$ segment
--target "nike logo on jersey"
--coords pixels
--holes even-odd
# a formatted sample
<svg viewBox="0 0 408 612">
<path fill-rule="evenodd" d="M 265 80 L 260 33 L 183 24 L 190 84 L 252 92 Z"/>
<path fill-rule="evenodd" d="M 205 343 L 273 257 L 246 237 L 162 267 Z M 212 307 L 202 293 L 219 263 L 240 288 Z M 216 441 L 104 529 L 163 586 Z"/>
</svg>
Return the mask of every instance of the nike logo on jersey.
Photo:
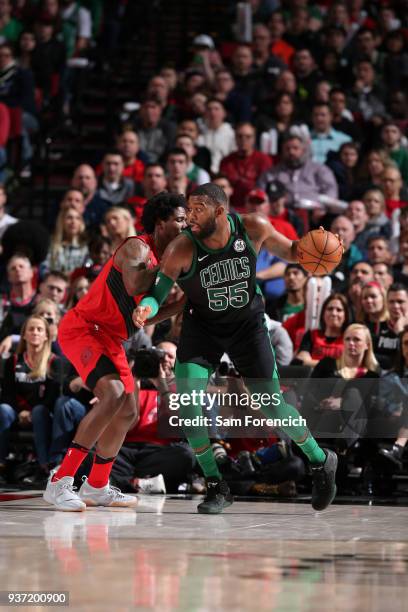
<svg viewBox="0 0 408 612">
<path fill-rule="evenodd" d="M 208 254 L 201 257 L 198 257 L 198 261 L 200 262 L 202 261 L 209 256 Z"/>
</svg>

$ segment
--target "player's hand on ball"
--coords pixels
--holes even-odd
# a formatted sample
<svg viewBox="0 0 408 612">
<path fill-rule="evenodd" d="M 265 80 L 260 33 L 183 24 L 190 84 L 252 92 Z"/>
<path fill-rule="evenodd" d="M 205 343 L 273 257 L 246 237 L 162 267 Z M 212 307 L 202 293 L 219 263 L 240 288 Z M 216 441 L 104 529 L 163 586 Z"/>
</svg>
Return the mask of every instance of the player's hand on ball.
<svg viewBox="0 0 408 612">
<path fill-rule="evenodd" d="M 136 327 L 140 328 L 144 327 L 145 323 L 152 311 L 151 307 L 149 306 L 138 306 L 133 312 L 132 317 L 133 323 L 134 323 Z"/>
</svg>

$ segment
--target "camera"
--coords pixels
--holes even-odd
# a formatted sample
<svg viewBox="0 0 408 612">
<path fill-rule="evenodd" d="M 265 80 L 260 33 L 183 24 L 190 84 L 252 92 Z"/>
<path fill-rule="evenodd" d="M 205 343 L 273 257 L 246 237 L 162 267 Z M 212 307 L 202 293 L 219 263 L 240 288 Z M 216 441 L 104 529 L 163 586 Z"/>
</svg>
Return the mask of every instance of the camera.
<svg viewBox="0 0 408 612">
<path fill-rule="evenodd" d="M 144 378 L 155 378 L 159 376 L 160 370 L 160 365 L 164 360 L 167 353 L 163 350 L 154 347 L 150 348 L 142 348 L 135 351 L 129 351 L 129 359 L 134 360 L 134 364 L 132 368 L 132 372 L 134 376 L 141 379 Z"/>
</svg>

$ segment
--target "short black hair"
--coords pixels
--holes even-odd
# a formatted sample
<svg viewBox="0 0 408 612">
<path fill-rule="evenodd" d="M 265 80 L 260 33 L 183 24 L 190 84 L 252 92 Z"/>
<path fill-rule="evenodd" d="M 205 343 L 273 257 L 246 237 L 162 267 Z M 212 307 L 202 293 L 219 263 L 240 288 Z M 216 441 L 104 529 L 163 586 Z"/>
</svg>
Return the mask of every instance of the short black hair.
<svg viewBox="0 0 408 612">
<path fill-rule="evenodd" d="M 300 264 L 296 263 L 288 263 L 285 269 L 284 274 L 285 274 L 291 269 L 293 269 L 300 270 L 307 278 L 308 274 L 308 273 Z"/>
<path fill-rule="evenodd" d="M 167 221 L 177 207 L 186 208 L 186 200 L 184 195 L 171 193 L 163 191 L 149 199 L 144 206 L 141 220 L 144 228 L 148 234 L 153 234 L 156 224 L 158 220 Z"/>
<path fill-rule="evenodd" d="M 182 155 L 187 161 L 188 159 L 188 157 L 186 152 L 183 148 L 179 147 L 174 147 L 170 149 L 169 150 L 166 157 L 166 161 L 168 161 L 171 156 L 176 155 Z"/>
<path fill-rule="evenodd" d="M 407 295 L 408 293 L 408 287 L 402 283 L 395 282 L 397 283 L 392 283 L 387 292 L 387 295 L 388 297 L 391 292 L 395 292 L 404 291 Z"/>
<path fill-rule="evenodd" d="M 219 185 L 212 183 L 206 183 L 196 188 L 190 195 L 193 196 L 206 196 L 213 204 L 217 204 L 225 206 L 229 205 L 228 204 L 228 199 L 223 189 Z"/>
<path fill-rule="evenodd" d="M 101 250 L 104 245 L 106 245 L 110 247 L 112 246 L 112 242 L 110 238 L 106 236 L 100 235 L 102 234 L 97 234 L 92 237 L 88 244 L 89 251 L 97 252 Z"/>
</svg>

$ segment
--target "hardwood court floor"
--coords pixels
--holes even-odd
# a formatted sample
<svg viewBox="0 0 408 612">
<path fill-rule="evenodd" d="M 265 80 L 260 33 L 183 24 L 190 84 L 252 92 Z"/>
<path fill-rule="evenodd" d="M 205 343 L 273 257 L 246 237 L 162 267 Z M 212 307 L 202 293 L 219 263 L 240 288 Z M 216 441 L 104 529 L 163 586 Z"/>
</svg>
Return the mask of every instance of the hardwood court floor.
<svg viewBox="0 0 408 612">
<path fill-rule="evenodd" d="M 136 510 L 99 508 L 80 513 L 62 513 L 45 504 L 41 498 L 8 499 L 4 495 L 0 504 L 0 565 L 1 589 L 32 591 L 70 591 L 70 611 L 120 612 L 139 610 L 219 612 L 225 610 L 295 612 L 385 611 L 402 612 L 408 604 L 408 508 L 358 505 L 333 505 L 323 513 L 315 513 L 308 504 L 238 501 L 220 516 L 202 516 L 194 512 L 199 499 L 141 496 Z M 48 610 L 44 607 L 25 607 L 18 610 Z"/>
</svg>

